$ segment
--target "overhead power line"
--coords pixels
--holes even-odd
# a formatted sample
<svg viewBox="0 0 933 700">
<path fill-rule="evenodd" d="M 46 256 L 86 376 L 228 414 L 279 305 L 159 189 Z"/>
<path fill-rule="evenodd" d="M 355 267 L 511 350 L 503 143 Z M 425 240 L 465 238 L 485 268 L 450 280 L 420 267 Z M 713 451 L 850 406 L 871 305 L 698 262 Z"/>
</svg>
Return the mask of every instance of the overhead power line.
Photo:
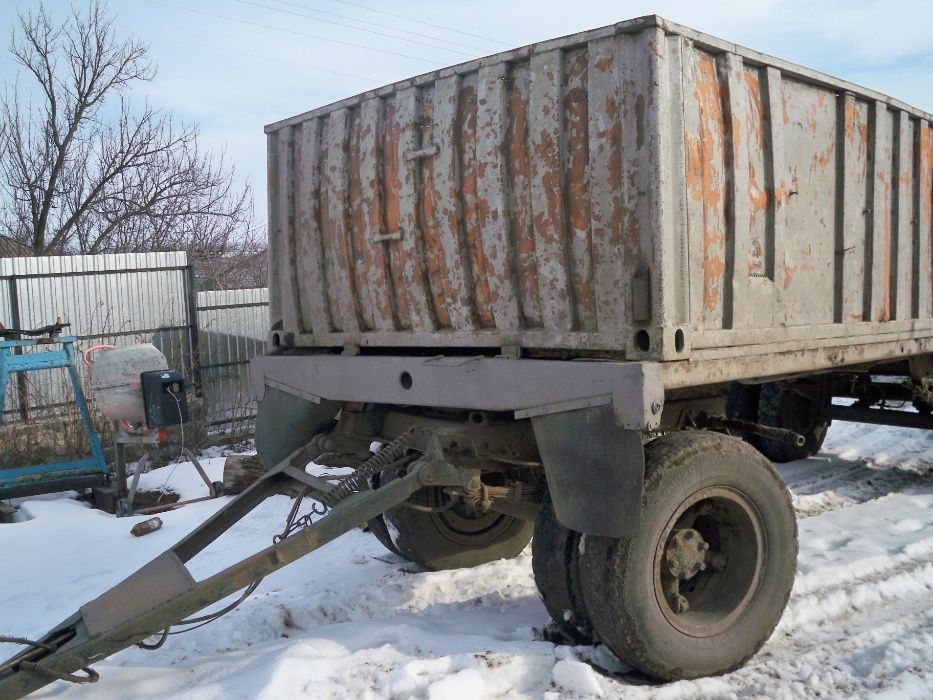
<svg viewBox="0 0 933 700">
<path fill-rule="evenodd" d="M 376 13 L 397 18 L 416 23 L 475 38 L 505 46 L 512 46 L 499 40 L 467 32 L 454 28 L 428 22 L 418 19 L 381 10 L 347 0 L 331 0 L 334 2 L 370 11 Z"/>
<path fill-rule="evenodd" d="M 389 38 L 435 49 L 447 51 L 471 57 L 476 57 L 475 55 L 458 49 L 441 46 L 394 35 L 374 30 L 354 26 L 349 24 L 321 18 L 297 11 L 267 5 L 251 0 L 234 0 L 238 3 L 261 8 L 284 14 L 311 19 L 318 22 L 322 22 L 355 30 L 375 35 Z"/>
<path fill-rule="evenodd" d="M 158 39 L 186 46 L 196 46 L 202 48 L 234 54 L 240 56 L 273 62 L 311 70 L 323 72 L 343 77 L 350 77 L 364 80 L 375 83 L 384 83 L 385 81 L 368 76 L 338 71 L 313 65 L 276 58 L 260 54 L 256 54 L 222 46 L 190 41 L 186 38 L 176 37 L 134 29 L 122 28 L 126 32 L 146 37 Z"/>
<path fill-rule="evenodd" d="M 356 17 L 314 8 L 302 3 L 285 0 L 272 0 L 280 4 L 300 8 L 310 12 L 316 13 L 348 20 L 361 24 L 369 25 L 382 28 L 416 37 L 444 43 L 465 48 L 485 54 L 488 52 L 488 49 L 465 43 L 441 37 L 408 30 L 395 26 L 383 24 L 369 20 L 360 19 Z"/>
<path fill-rule="evenodd" d="M 446 65 L 442 62 L 395 52 L 370 46 L 340 40 L 291 29 L 284 28 L 211 12 L 153 0 L 142 0 L 150 4 L 180 10 L 187 12 L 271 30 L 314 39 L 375 52 L 437 65 Z"/>
</svg>

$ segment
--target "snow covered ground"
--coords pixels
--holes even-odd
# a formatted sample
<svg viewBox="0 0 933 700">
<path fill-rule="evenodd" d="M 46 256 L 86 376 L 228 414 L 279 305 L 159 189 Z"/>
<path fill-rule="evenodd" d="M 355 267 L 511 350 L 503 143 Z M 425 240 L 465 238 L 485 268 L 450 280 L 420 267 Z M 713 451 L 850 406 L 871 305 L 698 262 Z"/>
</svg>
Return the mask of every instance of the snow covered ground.
<svg viewBox="0 0 933 700">
<path fill-rule="evenodd" d="M 52 698 L 347 698 L 612 697 L 668 699 L 694 697 L 933 697 L 933 435 L 924 432 L 839 423 L 831 428 L 823 454 L 780 468 L 792 490 L 799 519 L 801 546 L 797 584 L 776 634 L 745 668 L 723 677 L 660 685 L 633 682 L 603 648 L 557 646 L 542 640 L 537 630 L 549 621 L 531 576 L 530 548 L 516 560 L 495 562 L 475 569 L 436 573 L 421 572 L 385 551 L 372 536 L 357 530 L 263 581 L 257 592 L 234 612 L 199 630 L 173 637 L 156 653 L 129 649 L 95 665 L 102 678 L 94 687 L 56 683 L 35 695 Z M 196 504 L 162 515 L 163 529 L 137 540 L 128 531 L 141 517 L 117 519 L 61 495 L 24 500 L 21 509 L 30 520 L 0 527 L 0 549 L 6 561 L 0 581 L 0 633 L 36 637 L 175 542 L 228 499 Z M 291 500 L 281 495 L 271 499 L 189 565 L 199 578 L 267 545 L 281 528 Z M 169 483 L 185 498 L 205 495 L 191 465 L 178 465 Z M 160 487 L 171 466 L 143 476 L 145 487 Z M 223 457 L 203 462 L 213 478 L 221 478 Z M 14 654 L 16 647 L 0 644 L 0 659 Z"/>
</svg>

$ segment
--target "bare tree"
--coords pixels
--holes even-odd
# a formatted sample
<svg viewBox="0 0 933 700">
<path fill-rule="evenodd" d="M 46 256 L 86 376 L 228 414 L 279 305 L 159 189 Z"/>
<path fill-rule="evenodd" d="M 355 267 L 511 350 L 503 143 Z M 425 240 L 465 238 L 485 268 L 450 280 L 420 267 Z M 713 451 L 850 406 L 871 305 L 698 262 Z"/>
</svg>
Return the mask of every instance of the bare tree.
<svg viewBox="0 0 933 700">
<path fill-rule="evenodd" d="M 262 250 L 253 223 L 252 200 L 248 187 L 236 187 L 234 172 L 223 160 L 199 149 L 196 127 L 176 124 L 169 113 L 129 101 L 132 85 L 154 79 L 155 71 L 146 45 L 136 39 L 119 39 L 105 5 L 93 0 L 85 14 L 73 8 L 69 19 L 57 25 L 43 5 L 34 12 L 21 12 L 11 37 L 10 51 L 25 70 L 27 89 L 18 81 L 5 87 L 0 106 L 0 233 L 29 246 L 34 255 L 172 250 L 185 249 L 194 260 L 216 271 L 220 260 L 230 263 L 230 270 Z"/>
</svg>

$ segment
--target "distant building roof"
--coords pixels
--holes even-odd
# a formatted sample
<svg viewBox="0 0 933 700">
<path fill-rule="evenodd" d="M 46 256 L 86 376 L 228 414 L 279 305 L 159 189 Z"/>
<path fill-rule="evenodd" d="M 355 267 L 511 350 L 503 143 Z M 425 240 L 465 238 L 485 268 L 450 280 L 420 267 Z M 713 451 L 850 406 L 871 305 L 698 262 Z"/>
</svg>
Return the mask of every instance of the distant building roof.
<svg viewBox="0 0 933 700">
<path fill-rule="evenodd" d="M 28 246 L 5 236 L 0 235 L 0 257 L 16 257 L 29 256 L 33 253 Z"/>
</svg>

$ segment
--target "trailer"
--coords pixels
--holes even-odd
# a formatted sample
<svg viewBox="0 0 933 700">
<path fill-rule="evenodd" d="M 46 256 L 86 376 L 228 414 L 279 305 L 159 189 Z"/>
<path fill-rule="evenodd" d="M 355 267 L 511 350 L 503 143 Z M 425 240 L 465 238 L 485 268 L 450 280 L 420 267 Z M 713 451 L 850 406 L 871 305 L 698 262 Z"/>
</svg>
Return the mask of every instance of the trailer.
<svg viewBox="0 0 933 700">
<path fill-rule="evenodd" d="M 558 633 L 571 642 L 603 644 L 628 665 L 661 681 L 718 674 L 738 668 L 766 642 L 782 614 L 796 574 L 797 528 L 790 497 L 772 463 L 814 454 L 833 418 L 932 428 L 933 272 L 933 133 L 930 114 L 866 89 L 651 16 L 517 49 L 395 83 L 268 126 L 271 353 L 251 363 L 251 386 L 259 402 L 256 443 L 267 474 L 181 542 L 0 667 L 0 697 L 18 697 L 56 678 L 94 679 L 91 663 L 129 645 L 160 646 L 173 626 L 200 625 L 236 606 L 191 618 L 207 606 L 243 589 L 365 521 L 386 548 L 427 569 L 471 566 L 520 553 L 531 539 L 535 580 Z M 284 529 L 270 547 L 201 582 L 183 565 L 265 498 L 290 486 L 302 489 Z M 334 481 L 306 472 L 307 462 L 353 464 L 350 477 Z"/>
</svg>

